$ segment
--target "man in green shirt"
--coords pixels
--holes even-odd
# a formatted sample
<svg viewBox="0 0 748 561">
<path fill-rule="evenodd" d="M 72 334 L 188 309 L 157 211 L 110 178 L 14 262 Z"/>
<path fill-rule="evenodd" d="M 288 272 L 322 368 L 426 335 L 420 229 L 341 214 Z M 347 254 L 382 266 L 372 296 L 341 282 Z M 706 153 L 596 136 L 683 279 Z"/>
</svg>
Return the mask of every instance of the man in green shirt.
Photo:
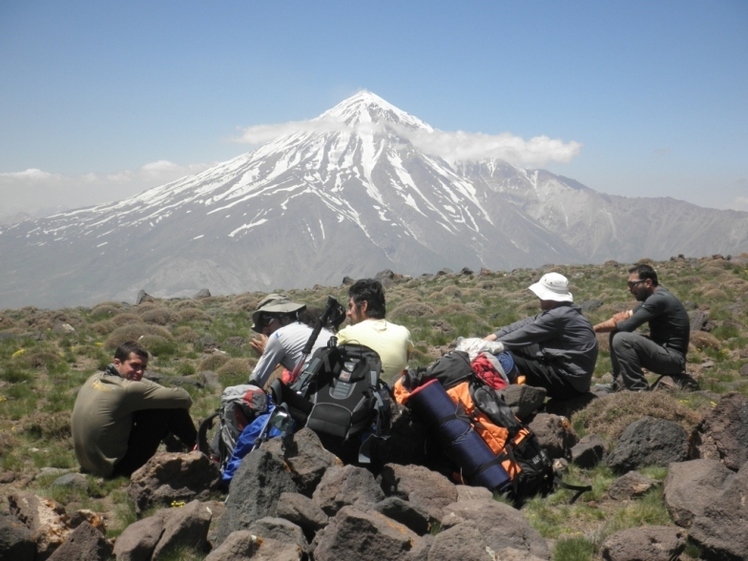
<svg viewBox="0 0 748 561">
<path fill-rule="evenodd" d="M 148 362 L 148 352 L 137 343 L 127 342 L 116 348 L 113 361 L 104 371 L 93 374 L 80 389 L 74 407 L 71 422 L 75 454 L 83 471 L 102 476 L 129 476 L 154 455 L 162 439 L 172 433 L 191 449 L 195 445 L 197 433 L 189 412 L 192 402 L 188 393 L 183 388 L 167 388 L 151 381 L 142 379 Z"/>
</svg>

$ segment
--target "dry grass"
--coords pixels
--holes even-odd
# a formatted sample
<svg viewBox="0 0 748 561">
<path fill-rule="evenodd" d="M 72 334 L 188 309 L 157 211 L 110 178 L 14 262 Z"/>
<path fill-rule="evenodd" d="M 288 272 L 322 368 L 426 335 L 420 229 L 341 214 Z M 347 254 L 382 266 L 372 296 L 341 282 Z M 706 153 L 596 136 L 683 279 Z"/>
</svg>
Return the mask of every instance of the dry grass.
<svg viewBox="0 0 748 561">
<path fill-rule="evenodd" d="M 665 392 L 628 392 L 624 391 L 605 396 L 595 400 L 585 409 L 575 415 L 573 419 L 575 428 L 585 434 L 596 434 L 609 443 L 616 441 L 627 426 L 645 415 L 678 423 L 690 434 L 702 418 L 703 413 L 690 409 L 673 394 Z"/>
</svg>

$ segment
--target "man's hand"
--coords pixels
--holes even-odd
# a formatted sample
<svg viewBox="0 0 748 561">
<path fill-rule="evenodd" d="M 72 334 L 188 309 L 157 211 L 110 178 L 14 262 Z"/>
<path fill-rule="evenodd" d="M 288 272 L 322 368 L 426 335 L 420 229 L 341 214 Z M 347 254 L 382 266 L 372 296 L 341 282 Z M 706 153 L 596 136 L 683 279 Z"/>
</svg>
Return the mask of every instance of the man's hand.
<svg viewBox="0 0 748 561">
<path fill-rule="evenodd" d="M 250 340 L 249 344 L 250 346 L 258 356 L 261 356 L 264 352 L 268 339 L 267 335 L 261 334 L 259 336 Z"/>
<path fill-rule="evenodd" d="M 633 313 L 631 309 L 626 311 L 620 312 L 616 314 L 611 318 L 614 322 L 616 324 L 629 318 L 630 318 Z"/>
<path fill-rule="evenodd" d="M 496 341 L 497 339 L 495 332 L 484 337 L 484 340 L 489 341 Z"/>
<path fill-rule="evenodd" d="M 593 326 L 594 332 L 599 333 L 603 333 L 615 331 L 617 328 L 617 324 L 629 318 L 633 315 L 633 310 L 627 310 L 615 314 L 609 319 L 603 322 L 597 324 Z"/>
</svg>

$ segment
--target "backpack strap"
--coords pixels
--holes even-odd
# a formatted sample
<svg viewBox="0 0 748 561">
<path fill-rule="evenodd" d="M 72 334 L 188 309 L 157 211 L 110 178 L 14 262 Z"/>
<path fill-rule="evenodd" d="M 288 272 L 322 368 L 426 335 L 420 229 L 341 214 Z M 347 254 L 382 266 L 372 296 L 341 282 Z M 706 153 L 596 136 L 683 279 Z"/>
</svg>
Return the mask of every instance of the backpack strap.
<svg viewBox="0 0 748 561">
<path fill-rule="evenodd" d="M 559 475 L 555 475 L 553 481 L 554 487 L 559 487 L 577 492 L 573 496 L 569 503 L 569 504 L 573 504 L 583 493 L 588 492 L 592 490 L 592 486 L 590 485 L 583 486 L 579 485 L 572 485 L 564 482 Z"/>
<path fill-rule="evenodd" d="M 208 443 L 207 436 L 208 431 L 214 426 L 215 419 L 219 416 L 220 409 L 218 409 L 203 420 L 200 424 L 198 431 L 198 438 L 197 442 L 199 451 L 210 457 L 214 452 L 211 448 L 210 444 Z"/>
</svg>

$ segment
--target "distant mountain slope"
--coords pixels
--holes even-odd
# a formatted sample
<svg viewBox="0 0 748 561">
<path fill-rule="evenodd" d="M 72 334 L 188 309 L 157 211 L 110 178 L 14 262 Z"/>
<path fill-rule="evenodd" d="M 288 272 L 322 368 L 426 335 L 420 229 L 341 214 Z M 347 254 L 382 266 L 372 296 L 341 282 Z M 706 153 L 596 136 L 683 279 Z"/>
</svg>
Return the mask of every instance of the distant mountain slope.
<svg viewBox="0 0 748 561">
<path fill-rule="evenodd" d="M 0 251 L 4 265 L 0 275 L 0 307 L 88 305 L 108 299 L 131 300 L 140 288 L 159 296 L 187 296 L 207 287 L 215 294 L 339 283 L 343 276 L 362 277 L 388 268 L 412 276 L 444 268 L 485 267 L 497 270 L 554 263 L 600 262 L 610 258 L 629 262 L 644 256 L 662 260 L 677 254 L 695 255 L 748 251 L 748 213 L 704 209 L 672 199 L 631 199 L 600 194 L 570 179 L 541 170 L 526 170 L 499 160 L 453 164 L 423 152 L 408 140 L 413 132 L 428 134 L 434 129 L 369 92 L 360 92 L 311 121 L 306 130 L 286 136 L 199 174 L 148 190 L 128 199 L 0 228 Z"/>
</svg>

